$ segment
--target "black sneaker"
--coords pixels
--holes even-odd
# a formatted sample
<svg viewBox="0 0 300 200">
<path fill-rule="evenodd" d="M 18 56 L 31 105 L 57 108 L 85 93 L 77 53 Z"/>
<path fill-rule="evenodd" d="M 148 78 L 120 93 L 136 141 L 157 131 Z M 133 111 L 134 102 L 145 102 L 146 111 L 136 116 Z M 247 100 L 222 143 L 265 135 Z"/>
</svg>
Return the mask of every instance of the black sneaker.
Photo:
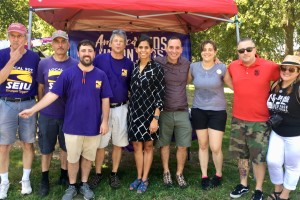
<svg viewBox="0 0 300 200">
<path fill-rule="evenodd" d="M 103 179 L 103 175 L 101 174 L 97 174 L 93 176 L 88 182 L 88 184 L 91 189 L 95 189 L 100 183 Z"/>
<path fill-rule="evenodd" d="M 110 185 L 112 188 L 116 188 L 115 189 L 120 187 L 120 180 L 117 174 L 113 174 L 115 175 L 110 175 Z"/>
<path fill-rule="evenodd" d="M 238 184 L 235 188 L 230 194 L 230 197 L 233 198 L 238 198 L 245 194 L 249 192 L 249 188 L 248 186 L 246 187 L 241 184 Z"/>
<path fill-rule="evenodd" d="M 210 183 L 210 186 L 213 188 L 217 187 L 221 185 L 222 177 L 217 176 L 215 175 L 212 179 Z"/>
<path fill-rule="evenodd" d="M 47 196 L 49 193 L 49 182 L 45 181 L 41 181 L 39 191 L 38 195 L 39 194 L 41 196 Z"/>
<path fill-rule="evenodd" d="M 202 178 L 201 182 L 201 186 L 203 190 L 205 190 L 209 189 L 210 185 L 210 181 L 209 177 L 205 178 Z"/>
<path fill-rule="evenodd" d="M 253 195 L 252 196 L 251 200 L 263 200 L 263 192 L 259 190 L 255 190 Z"/>
</svg>

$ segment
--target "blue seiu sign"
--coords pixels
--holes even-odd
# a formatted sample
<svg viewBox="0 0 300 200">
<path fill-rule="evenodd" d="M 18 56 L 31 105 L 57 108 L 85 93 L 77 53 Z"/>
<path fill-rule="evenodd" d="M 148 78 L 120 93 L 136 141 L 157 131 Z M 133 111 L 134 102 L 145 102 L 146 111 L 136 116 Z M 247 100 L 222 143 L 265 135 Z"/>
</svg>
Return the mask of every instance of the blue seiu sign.
<svg viewBox="0 0 300 200">
<path fill-rule="evenodd" d="M 149 35 L 153 40 L 153 46 L 154 48 L 153 57 L 166 55 L 165 49 L 166 49 L 168 39 L 174 36 L 178 37 L 182 40 L 183 44 L 183 56 L 190 60 L 191 60 L 191 51 L 190 36 L 184 34 L 169 32 L 127 32 L 127 45 L 124 54 L 125 56 L 134 62 L 138 61 L 138 57 L 135 51 L 134 47 L 138 37 L 143 33 Z M 85 31 L 73 31 L 68 33 L 69 35 L 71 48 L 70 46 L 70 56 L 78 60 L 77 53 L 77 46 L 78 42 L 84 39 L 88 39 L 95 42 L 97 54 L 110 53 L 111 50 L 109 46 L 110 38 L 112 32 Z"/>
</svg>

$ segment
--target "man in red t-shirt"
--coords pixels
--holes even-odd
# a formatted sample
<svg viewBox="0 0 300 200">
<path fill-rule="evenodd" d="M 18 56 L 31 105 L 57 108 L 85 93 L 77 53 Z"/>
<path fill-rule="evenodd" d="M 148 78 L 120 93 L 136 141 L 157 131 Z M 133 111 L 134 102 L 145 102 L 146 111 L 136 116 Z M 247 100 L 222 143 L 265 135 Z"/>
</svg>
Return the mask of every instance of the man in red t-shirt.
<svg viewBox="0 0 300 200">
<path fill-rule="evenodd" d="M 249 38 L 245 38 L 240 41 L 238 45 L 238 50 L 239 60 L 234 61 L 229 65 L 228 69 L 232 79 L 234 91 L 233 116 L 231 128 L 230 150 L 233 156 L 238 159 L 238 164 L 240 176 L 240 182 L 230 194 L 230 198 L 238 198 L 249 191 L 248 183 L 249 159 L 253 165 L 253 169 L 256 180 L 256 184 L 255 191 L 252 197 L 253 200 L 259 200 L 263 199 L 262 186 L 266 169 L 266 154 L 268 143 L 267 137 L 265 135 L 267 128 L 266 122 L 270 116 L 266 104 L 269 92 L 271 82 L 277 80 L 279 77 L 279 69 L 278 65 L 270 61 L 265 60 L 259 57 L 256 53 L 255 43 Z"/>
</svg>

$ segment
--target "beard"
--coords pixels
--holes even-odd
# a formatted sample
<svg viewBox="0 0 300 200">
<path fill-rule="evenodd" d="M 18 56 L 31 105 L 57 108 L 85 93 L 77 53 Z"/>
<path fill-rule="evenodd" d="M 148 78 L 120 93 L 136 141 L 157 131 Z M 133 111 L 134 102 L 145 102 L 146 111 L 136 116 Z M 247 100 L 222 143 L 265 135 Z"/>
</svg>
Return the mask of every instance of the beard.
<svg viewBox="0 0 300 200">
<path fill-rule="evenodd" d="M 86 56 L 80 59 L 80 63 L 84 66 L 87 67 L 91 66 L 93 62 L 92 58 L 88 56 Z M 86 58 L 89 58 L 89 60 L 84 59 Z"/>
</svg>

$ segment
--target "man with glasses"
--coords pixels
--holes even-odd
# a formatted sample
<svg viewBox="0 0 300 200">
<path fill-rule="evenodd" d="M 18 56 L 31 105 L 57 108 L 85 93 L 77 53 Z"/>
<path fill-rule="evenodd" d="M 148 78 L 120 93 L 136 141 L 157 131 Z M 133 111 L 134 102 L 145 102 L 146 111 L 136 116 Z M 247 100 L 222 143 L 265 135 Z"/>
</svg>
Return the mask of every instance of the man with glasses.
<svg viewBox="0 0 300 200">
<path fill-rule="evenodd" d="M 256 185 L 254 193 L 252 197 L 253 200 L 262 200 L 263 198 L 262 187 L 266 169 L 266 156 L 268 143 L 266 122 L 269 117 L 268 109 L 266 104 L 270 88 L 270 83 L 277 80 L 279 77 L 279 69 L 278 65 L 270 61 L 265 60 L 259 57 L 256 53 L 256 49 L 255 44 L 251 38 L 243 38 L 238 44 L 238 50 L 239 60 L 234 61 L 229 65 L 228 69 L 232 79 L 234 91 L 234 99 L 232 119 L 230 145 L 229 149 L 234 157 L 238 159 L 238 165 L 240 178 L 240 182 L 230 194 L 230 198 L 238 198 L 249 191 L 248 181 L 249 165 L 253 163 L 253 169 L 256 182 Z"/>
<path fill-rule="evenodd" d="M 38 55 L 32 51 L 25 49 L 25 47 L 27 40 L 27 29 L 23 24 L 17 23 L 12 23 L 8 28 L 7 32 L 10 43 L 10 47 L 2 50 L 0 50 L 0 175 L 1 179 L 0 190 L 0 199 L 4 199 L 7 198 L 7 194 L 10 184 L 8 177 L 9 159 L 10 150 L 13 144 L 16 140 L 16 133 L 18 133 L 21 143 L 23 151 L 23 176 L 21 181 L 22 187 L 21 194 L 30 194 L 32 190 L 29 177 L 30 175 L 33 158 L 34 157 L 33 144 L 35 142 L 36 126 L 36 115 L 31 116 L 30 118 L 24 119 L 18 117 L 19 112 L 34 105 L 36 101 L 35 97 L 37 94 L 37 87 L 36 78 L 38 66 L 40 59 Z"/>
<path fill-rule="evenodd" d="M 109 130 L 107 134 L 101 136 L 101 138 L 97 152 L 95 164 L 95 171 L 96 175 L 89 181 L 90 188 L 95 188 L 103 178 L 102 171 L 102 166 L 105 155 L 105 149 L 108 145 L 111 138 L 112 140 L 113 147 L 112 152 L 112 170 L 109 178 L 111 188 L 118 188 L 120 185 L 120 181 L 117 174 L 122 154 L 122 147 L 128 146 L 127 121 L 127 117 L 128 107 L 127 103 L 128 99 L 128 92 L 131 74 L 133 67 L 133 62 L 124 56 L 124 51 L 127 41 L 127 37 L 125 31 L 121 30 L 114 30 L 110 38 L 111 53 L 97 55 L 94 61 L 94 65 L 105 72 L 107 74 L 113 94 L 113 96 L 110 100 Z"/>
<path fill-rule="evenodd" d="M 39 195 L 46 196 L 49 192 L 49 170 L 52 157 L 55 146 L 58 140 L 61 149 L 60 153 L 61 169 L 61 173 L 58 184 L 68 184 L 67 157 L 64 134 L 62 130 L 65 106 L 65 104 L 62 98 L 58 98 L 54 103 L 45 108 L 40 111 L 38 122 L 39 128 L 38 139 L 41 155 L 42 153 L 41 159 L 42 175 L 39 192 Z M 79 63 L 76 60 L 68 56 L 68 51 L 70 47 L 68 34 L 63 31 L 59 30 L 52 33 L 52 48 L 54 52 L 54 55 L 48 58 L 41 60 L 39 64 L 37 77 L 38 87 L 38 99 L 41 100 L 44 95 L 50 90 L 51 90 L 56 80 L 62 72 L 64 70 L 70 67 L 75 66 Z"/>
</svg>

